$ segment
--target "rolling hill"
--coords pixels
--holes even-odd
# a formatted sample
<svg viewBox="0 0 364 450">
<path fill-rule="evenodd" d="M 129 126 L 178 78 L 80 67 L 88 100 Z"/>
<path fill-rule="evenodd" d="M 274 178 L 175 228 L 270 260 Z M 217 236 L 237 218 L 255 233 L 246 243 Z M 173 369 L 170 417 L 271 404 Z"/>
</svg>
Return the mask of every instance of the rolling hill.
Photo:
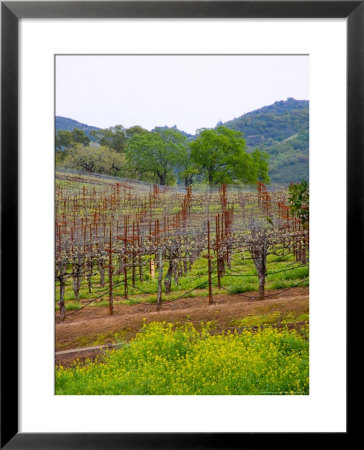
<svg viewBox="0 0 364 450">
<path fill-rule="evenodd" d="M 85 131 L 85 133 L 89 136 L 90 131 L 100 129 L 100 128 L 81 123 L 75 120 L 68 118 L 60 116 L 56 116 L 55 121 L 55 128 L 56 132 L 57 132 L 61 130 L 67 131 L 71 131 L 75 128 L 77 128 Z"/>
<path fill-rule="evenodd" d="M 309 175 L 309 102 L 305 100 L 296 100 L 291 97 L 284 101 L 278 101 L 271 105 L 263 107 L 226 122 L 217 124 L 242 132 L 247 143 L 248 151 L 252 151 L 256 148 L 266 151 L 270 156 L 269 164 L 270 168 L 269 175 L 273 184 L 286 185 L 292 182 L 298 182 L 304 179 L 308 181 Z M 82 129 L 88 136 L 91 131 L 99 128 L 81 123 L 72 119 L 59 116 L 56 116 L 56 131 L 63 130 L 72 130 L 76 127 Z M 193 135 L 180 131 L 190 140 L 195 139 Z"/>
<path fill-rule="evenodd" d="M 285 101 L 278 101 L 273 104 L 248 113 L 227 122 L 221 124 L 229 128 L 240 131 L 244 134 L 249 150 L 258 148 L 267 152 L 270 156 L 270 169 L 269 173 L 272 183 L 285 184 L 300 181 L 309 177 L 309 102 L 305 100 L 297 100 L 289 98 Z"/>
</svg>

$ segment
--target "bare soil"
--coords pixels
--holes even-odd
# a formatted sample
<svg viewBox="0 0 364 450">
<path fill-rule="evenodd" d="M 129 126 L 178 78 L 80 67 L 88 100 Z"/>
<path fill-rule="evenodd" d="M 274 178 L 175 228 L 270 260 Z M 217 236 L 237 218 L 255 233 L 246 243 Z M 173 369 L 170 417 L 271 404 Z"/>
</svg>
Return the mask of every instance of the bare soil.
<svg viewBox="0 0 364 450">
<path fill-rule="evenodd" d="M 231 321 L 250 315 L 265 314 L 276 311 L 285 312 L 308 312 L 309 304 L 308 287 L 300 287 L 291 289 L 281 293 L 277 291 L 269 291 L 267 298 L 263 300 L 251 300 L 250 296 L 255 297 L 257 293 L 253 292 L 236 295 L 230 295 L 222 294 L 214 296 L 214 304 L 209 306 L 207 297 L 193 298 L 186 298 L 163 304 L 160 311 L 156 311 L 156 304 L 131 305 L 115 305 L 114 314 L 110 317 L 108 307 L 98 307 L 90 306 L 67 316 L 64 322 L 60 323 L 56 315 L 56 351 L 109 343 L 116 341 L 113 334 L 122 332 L 123 341 L 130 340 L 141 329 L 144 322 L 160 321 L 179 322 L 191 322 L 197 326 L 203 321 L 217 321 L 220 328 L 228 327 Z M 91 351 L 56 356 L 56 364 L 68 365 L 76 359 L 94 358 L 101 350 Z M 97 344 L 91 343 L 98 340 Z"/>
</svg>

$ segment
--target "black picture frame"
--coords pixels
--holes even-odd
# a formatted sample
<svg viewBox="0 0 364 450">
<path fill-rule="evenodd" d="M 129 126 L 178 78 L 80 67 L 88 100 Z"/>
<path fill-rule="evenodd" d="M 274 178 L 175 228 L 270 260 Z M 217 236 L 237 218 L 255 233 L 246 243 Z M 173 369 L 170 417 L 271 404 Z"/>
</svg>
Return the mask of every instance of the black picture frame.
<svg viewBox="0 0 364 450">
<path fill-rule="evenodd" d="M 239 18 L 347 18 L 347 181 L 347 304 L 356 294 L 356 280 L 361 278 L 362 266 L 354 262 L 358 256 L 363 256 L 363 240 L 364 166 L 363 162 L 364 132 L 364 1 L 328 1 L 158 1 L 151 1 L 35 2 L 1 2 L 1 237 L 1 444 L 1 448 L 12 449 L 87 449 L 131 449 L 148 448 L 157 449 L 212 448 L 216 449 L 239 448 L 259 448 L 265 442 L 273 443 L 279 438 L 280 447 L 295 445 L 289 433 L 103 433 L 18 433 L 18 325 L 15 319 L 18 313 L 17 297 L 18 275 L 14 269 L 18 264 L 18 82 L 18 20 L 24 18 Z M 303 432 L 298 445 L 306 444 L 313 434 Z M 321 438 L 327 443 L 327 436 L 322 432 L 313 437 L 318 444 Z M 349 430 L 345 433 L 337 433 L 336 440 L 347 439 Z M 12 301 L 5 300 L 11 295 Z"/>
</svg>

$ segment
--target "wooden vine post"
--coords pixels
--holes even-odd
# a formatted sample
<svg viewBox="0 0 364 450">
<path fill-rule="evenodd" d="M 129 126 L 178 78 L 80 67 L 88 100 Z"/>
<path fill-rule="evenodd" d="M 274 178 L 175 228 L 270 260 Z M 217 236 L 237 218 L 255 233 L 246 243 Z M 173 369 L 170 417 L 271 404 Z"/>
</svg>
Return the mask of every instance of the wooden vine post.
<svg viewBox="0 0 364 450">
<path fill-rule="evenodd" d="M 135 242 L 135 223 L 133 220 L 132 235 L 132 277 L 132 286 L 135 287 L 136 279 L 136 261 Z"/>
<path fill-rule="evenodd" d="M 109 254 L 109 304 L 109 314 L 113 316 L 113 290 L 112 277 L 113 273 L 112 258 L 112 236 L 111 225 L 110 223 L 109 240 L 109 250 L 108 248 Z"/>
<path fill-rule="evenodd" d="M 209 300 L 209 304 L 213 304 L 212 283 L 211 274 L 212 270 L 211 265 L 211 255 L 210 236 L 210 222 L 209 219 L 207 223 L 208 235 L 208 256 L 207 254 L 208 262 L 208 288 Z"/>
<path fill-rule="evenodd" d="M 124 220 L 124 298 L 128 300 L 128 293 L 127 274 L 127 250 L 128 226 L 128 217 L 125 217 Z"/>
<path fill-rule="evenodd" d="M 219 238 L 220 229 L 219 218 L 219 213 L 216 217 L 216 245 L 217 265 L 217 269 L 218 285 L 218 289 L 221 289 L 221 270 L 220 257 Z"/>
<path fill-rule="evenodd" d="M 162 287 L 163 267 L 162 250 L 160 247 L 158 252 L 159 258 L 159 269 L 158 284 L 157 303 L 157 309 L 158 311 L 161 309 L 161 305 Z"/>
</svg>

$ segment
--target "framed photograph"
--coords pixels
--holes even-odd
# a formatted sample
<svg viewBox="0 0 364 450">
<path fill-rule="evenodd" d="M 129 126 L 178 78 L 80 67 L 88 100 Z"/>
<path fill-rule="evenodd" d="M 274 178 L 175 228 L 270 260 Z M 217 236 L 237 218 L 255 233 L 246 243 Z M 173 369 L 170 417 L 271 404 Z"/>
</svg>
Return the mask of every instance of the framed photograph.
<svg viewBox="0 0 364 450">
<path fill-rule="evenodd" d="M 1 446 L 5 448 L 238 448 L 261 445 L 265 439 L 288 445 L 291 433 L 300 433 L 305 441 L 314 433 L 333 433 L 347 437 L 347 300 L 354 297 L 360 269 L 353 252 L 362 254 L 363 146 L 363 6 L 361 1 L 224 2 L 204 1 L 31 2 L 1 2 L 2 69 L 1 122 Z"/>
</svg>

